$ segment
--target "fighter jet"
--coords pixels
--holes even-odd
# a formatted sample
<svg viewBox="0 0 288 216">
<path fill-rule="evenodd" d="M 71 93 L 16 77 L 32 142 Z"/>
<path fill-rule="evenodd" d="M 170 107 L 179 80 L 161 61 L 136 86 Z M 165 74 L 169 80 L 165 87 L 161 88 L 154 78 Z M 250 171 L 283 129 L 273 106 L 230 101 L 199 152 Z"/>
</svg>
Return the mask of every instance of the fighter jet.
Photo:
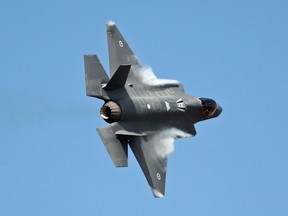
<svg viewBox="0 0 288 216">
<path fill-rule="evenodd" d="M 201 121 L 217 117 L 222 111 L 221 106 L 211 99 L 191 96 L 185 93 L 182 84 L 177 81 L 171 80 L 161 80 L 156 77 L 150 68 L 143 65 L 135 55 L 113 21 L 109 21 L 106 26 L 109 53 L 110 75 L 109 77 L 96 55 L 84 55 L 86 90 L 86 95 L 103 100 L 104 104 L 100 109 L 100 116 L 109 124 L 103 127 L 97 128 L 98 133 L 116 167 L 128 167 L 128 147 L 129 145 L 136 158 L 152 190 L 154 196 L 158 198 L 164 196 L 165 192 L 165 185 L 168 155 L 174 149 L 171 145 L 176 138 L 182 138 L 196 135 L 194 124 Z"/>
</svg>

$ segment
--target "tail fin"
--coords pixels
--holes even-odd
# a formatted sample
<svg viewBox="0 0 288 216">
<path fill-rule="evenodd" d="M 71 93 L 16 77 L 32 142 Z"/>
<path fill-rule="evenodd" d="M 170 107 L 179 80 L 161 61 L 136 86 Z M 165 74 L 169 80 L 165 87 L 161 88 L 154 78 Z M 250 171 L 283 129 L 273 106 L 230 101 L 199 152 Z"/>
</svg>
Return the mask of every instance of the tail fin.
<svg viewBox="0 0 288 216">
<path fill-rule="evenodd" d="M 113 75 L 105 87 L 105 89 L 109 90 L 113 90 L 119 88 L 124 87 L 125 84 L 131 67 L 131 65 L 120 65 L 116 72 Z"/>
<path fill-rule="evenodd" d="M 114 22 L 111 21 L 107 23 L 107 36 L 109 53 L 110 73 L 111 78 L 113 75 L 119 67 L 121 65 L 136 65 L 140 64 L 139 61 L 135 55 L 122 35 L 118 29 Z"/>
<path fill-rule="evenodd" d="M 109 78 L 104 69 L 97 56 L 95 55 L 84 55 L 85 71 L 86 91 L 86 95 L 88 96 L 102 98 L 102 85 L 103 83 L 107 83 L 109 80 Z"/>
</svg>

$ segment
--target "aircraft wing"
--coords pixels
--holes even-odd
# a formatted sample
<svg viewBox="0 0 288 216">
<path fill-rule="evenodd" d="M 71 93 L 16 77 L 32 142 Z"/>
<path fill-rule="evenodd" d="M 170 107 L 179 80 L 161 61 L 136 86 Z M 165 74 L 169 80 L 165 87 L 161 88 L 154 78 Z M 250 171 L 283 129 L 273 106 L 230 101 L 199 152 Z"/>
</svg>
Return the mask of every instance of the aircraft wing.
<svg viewBox="0 0 288 216">
<path fill-rule="evenodd" d="M 120 32 L 115 24 L 111 20 L 107 25 L 107 35 L 109 54 L 110 74 L 111 78 L 113 75 L 119 67 L 121 65 L 131 65 L 132 67 L 137 66 L 141 67 L 139 60 L 137 58 Z"/>
<path fill-rule="evenodd" d="M 157 141 L 150 137 L 145 136 L 143 137 L 136 137 L 129 142 L 130 147 L 132 150 L 150 186 L 155 197 L 158 198 L 165 196 L 165 185 L 167 165 L 167 157 L 163 157 L 159 155 L 157 155 L 155 147 L 155 143 L 151 143 Z"/>
</svg>

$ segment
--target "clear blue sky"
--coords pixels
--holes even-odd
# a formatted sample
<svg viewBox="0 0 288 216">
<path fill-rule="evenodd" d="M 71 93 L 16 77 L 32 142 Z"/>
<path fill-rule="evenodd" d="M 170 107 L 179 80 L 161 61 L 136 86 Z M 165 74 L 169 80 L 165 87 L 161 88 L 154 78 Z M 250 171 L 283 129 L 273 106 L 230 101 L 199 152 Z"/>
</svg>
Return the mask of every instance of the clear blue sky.
<svg viewBox="0 0 288 216">
<path fill-rule="evenodd" d="M 151 1 L 95 1 L 91 0 L 75 1 L 4 1 L 0 2 L 0 196 L 0 216 L 103 215 L 192 215 L 199 216 L 288 215 L 288 63 L 288 1 L 249 0 L 237 1 L 220 0 L 216 1 Z M 154 199 L 146 180 L 134 157 L 130 154 L 129 167 L 125 169 L 115 169 L 95 129 L 106 124 L 98 114 L 103 102 L 85 96 L 83 55 L 97 53 L 108 70 L 108 62 L 105 23 L 110 20 L 114 20 L 132 48 L 144 64 L 151 66 L 159 78 L 176 79 L 183 83 L 186 92 L 192 95 L 214 98 L 225 109 L 219 118 L 196 124 L 198 135 L 194 138 L 176 140 L 175 151 L 169 158 L 165 199 Z"/>
</svg>

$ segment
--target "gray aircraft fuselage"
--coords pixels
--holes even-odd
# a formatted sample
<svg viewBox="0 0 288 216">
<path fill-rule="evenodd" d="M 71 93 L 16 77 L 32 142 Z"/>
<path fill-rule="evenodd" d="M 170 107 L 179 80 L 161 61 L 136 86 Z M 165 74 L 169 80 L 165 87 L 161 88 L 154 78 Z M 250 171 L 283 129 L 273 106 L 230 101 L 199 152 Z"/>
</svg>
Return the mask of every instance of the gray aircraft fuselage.
<svg viewBox="0 0 288 216">
<path fill-rule="evenodd" d="M 98 98 L 104 101 L 104 105 L 100 108 L 100 116 L 109 124 L 105 126 L 97 129 L 99 135 L 116 167 L 128 167 L 128 145 L 131 148 L 150 186 L 155 197 L 163 197 L 165 193 L 165 185 L 168 154 L 164 153 L 165 149 L 160 146 L 168 140 L 167 138 L 182 138 L 196 135 L 194 124 L 198 122 L 219 116 L 223 109 L 212 99 L 195 97 L 186 94 L 182 85 L 176 81 L 158 80 L 153 74 L 152 79 L 146 79 L 148 75 L 146 68 L 141 64 L 116 26 L 112 21 L 107 24 L 107 33 L 109 52 L 110 74 L 109 77 L 96 55 L 84 55 L 85 67 L 86 93 L 89 96 Z M 172 133 L 162 133 L 171 129 L 177 129 Z"/>
<path fill-rule="evenodd" d="M 121 117 L 117 123 L 121 125 L 128 131 L 137 131 L 140 133 L 151 132 L 173 127 L 184 131 L 193 135 L 197 135 L 193 125 L 197 122 L 216 117 L 221 113 L 222 108 L 211 99 L 204 99 L 191 96 L 185 93 L 181 84 L 178 84 L 169 84 L 165 86 L 153 86 L 145 87 L 128 85 L 120 90 L 109 92 L 105 92 L 109 98 L 121 107 Z M 212 104 L 206 108 L 202 106 L 203 101 L 209 102 Z M 109 124 L 109 118 L 105 119 Z M 106 116 L 109 117 L 109 112 Z"/>
</svg>

